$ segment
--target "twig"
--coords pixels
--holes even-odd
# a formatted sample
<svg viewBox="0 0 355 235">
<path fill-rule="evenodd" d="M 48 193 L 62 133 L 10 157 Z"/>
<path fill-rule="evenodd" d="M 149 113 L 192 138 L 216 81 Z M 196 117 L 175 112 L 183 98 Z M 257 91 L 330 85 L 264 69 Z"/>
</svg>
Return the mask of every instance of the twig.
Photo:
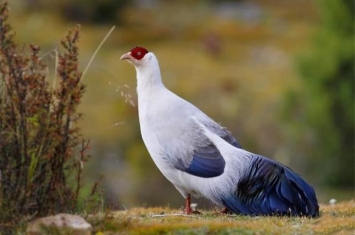
<svg viewBox="0 0 355 235">
<path fill-rule="evenodd" d="M 99 45 L 96 49 L 89 61 L 89 62 L 86 67 L 81 76 L 80 81 L 82 81 L 90 66 L 99 50 L 100 50 L 101 47 L 110 35 L 115 28 L 115 27 L 114 25 L 111 29 L 106 35 Z"/>
<path fill-rule="evenodd" d="M 55 65 L 54 69 L 53 80 L 52 89 L 55 90 L 56 86 L 57 68 L 58 70 L 58 62 L 59 58 L 58 60 L 59 54 L 58 56 L 58 51 L 57 47 L 53 50 L 55 54 Z"/>
</svg>

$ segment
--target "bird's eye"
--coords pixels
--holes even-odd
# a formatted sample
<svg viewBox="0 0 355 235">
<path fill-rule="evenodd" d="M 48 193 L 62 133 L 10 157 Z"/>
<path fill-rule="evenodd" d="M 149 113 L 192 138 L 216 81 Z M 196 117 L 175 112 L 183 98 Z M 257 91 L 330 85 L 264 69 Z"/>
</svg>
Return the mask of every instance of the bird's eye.
<svg viewBox="0 0 355 235">
<path fill-rule="evenodd" d="M 132 56 L 137 60 L 141 60 L 148 52 L 145 48 L 140 47 L 136 47 L 134 48 L 130 51 Z"/>
</svg>

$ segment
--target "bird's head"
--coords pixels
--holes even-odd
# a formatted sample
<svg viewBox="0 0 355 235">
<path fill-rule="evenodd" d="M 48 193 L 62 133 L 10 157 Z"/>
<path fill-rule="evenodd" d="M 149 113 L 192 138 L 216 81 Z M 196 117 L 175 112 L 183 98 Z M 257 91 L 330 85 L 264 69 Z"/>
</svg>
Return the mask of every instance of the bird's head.
<svg viewBox="0 0 355 235">
<path fill-rule="evenodd" d="M 121 60 L 126 60 L 130 63 L 136 67 L 138 67 L 147 63 L 147 61 L 149 61 L 152 55 L 152 53 L 148 52 L 148 50 L 142 47 L 135 47 L 127 53 L 123 54 L 120 59 Z"/>
<path fill-rule="evenodd" d="M 120 59 L 122 60 L 126 60 L 135 67 L 137 75 L 137 89 L 142 90 L 143 88 L 150 87 L 154 85 L 159 84 L 159 86 L 163 85 L 161 79 L 159 64 L 157 59 L 153 53 L 142 47 L 135 47 L 127 53 L 122 55 Z M 139 87 L 143 87 L 142 89 L 138 89 Z"/>
</svg>

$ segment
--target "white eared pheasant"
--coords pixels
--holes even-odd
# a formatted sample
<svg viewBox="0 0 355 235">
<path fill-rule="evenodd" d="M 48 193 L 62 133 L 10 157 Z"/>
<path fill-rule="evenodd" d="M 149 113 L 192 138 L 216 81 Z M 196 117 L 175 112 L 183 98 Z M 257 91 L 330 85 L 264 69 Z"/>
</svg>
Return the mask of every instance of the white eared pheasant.
<svg viewBox="0 0 355 235">
<path fill-rule="evenodd" d="M 139 117 L 142 138 L 154 162 L 162 173 L 176 188 L 186 200 L 186 213 L 191 214 L 190 197 L 203 197 L 224 208 L 224 212 L 234 213 L 246 215 L 283 215 L 315 217 L 319 215 L 319 208 L 314 189 L 297 174 L 287 167 L 275 161 L 247 151 L 243 149 L 229 131 L 214 121 L 195 106 L 173 93 L 165 87 L 162 81 L 158 61 L 155 55 L 142 47 L 135 47 L 129 52 L 121 56 L 121 60 L 126 60 L 136 68 Z"/>
</svg>

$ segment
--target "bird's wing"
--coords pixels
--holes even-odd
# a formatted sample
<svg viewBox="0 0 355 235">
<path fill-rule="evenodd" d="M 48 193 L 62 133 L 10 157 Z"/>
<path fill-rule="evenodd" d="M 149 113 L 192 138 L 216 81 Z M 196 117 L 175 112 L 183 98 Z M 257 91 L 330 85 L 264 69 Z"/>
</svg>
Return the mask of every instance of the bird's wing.
<svg viewBox="0 0 355 235">
<path fill-rule="evenodd" d="M 173 138 L 169 138 L 170 141 L 159 141 L 166 144 L 163 148 L 165 159 L 176 168 L 180 170 L 195 176 L 207 178 L 219 176 L 224 172 L 225 164 L 225 160 L 218 149 L 206 136 L 194 119 L 189 119 L 184 123 L 183 127 L 177 128 L 178 130 L 174 132 L 175 134 Z"/>
<path fill-rule="evenodd" d="M 219 150 L 206 135 L 204 130 L 201 128 L 201 124 L 211 132 L 219 136 L 232 145 L 236 147 L 240 148 L 239 144 L 229 131 L 222 127 L 193 105 L 170 92 L 169 95 L 165 95 L 166 100 L 171 99 L 168 106 L 164 108 L 163 114 L 169 116 L 164 116 L 161 122 L 155 122 L 158 127 L 159 131 L 157 135 L 158 141 L 162 146 L 163 155 L 169 164 L 180 170 L 195 176 L 207 178 L 221 175 L 224 171 L 225 165 L 225 161 Z"/>
<path fill-rule="evenodd" d="M 270 159 L 257 155 L 252 155 L 249 167 L 247 167 L 238 184 L 236 193 L 223 200 L 224 205 L 231 210 L 237 213 L 248 215 L 258 215 L 262 214 L 275 215 L 303 215 L 315 217 L 319 215 L 319 208 L 314 189 L 309 185 L 297 174 L 290 169 L 283 165 Z"/>
<path fill-rule="evenodd" d="M 229 143 L 239 148 L 240 146 L 230 132 L 216 123 L 206 115 L 201 112 L 194 112 L 193 108 L 188 111 L 193 114 L 188 117 L 187 119 L 185 115 L 173 121 L 174 125 L 169 125 L 165 128 L 161 128 L 161 132 L 158 134 L 159 142 L 162 146 L 162 155 L 168 163 L 179 170 L 183 171 L 192 175 L 206 178 L 219 176 L 224 172 L 225 166 L 225 161 L 220 151 L 206 135 L 204 130 L 201 127 L 201 123 L 209 130 L 222 138 Z"/>
<path fill-rule="evenodd" d="M 191 160 L 187 164 L 183 164 L 183 161 L 178 161 L 175 165 L 176 168 L 185 172 L 196 176 L 205 178 L 214 177 L 221 175 L 224 171 L 225 165 L 225 161 L 219 150 L 218 150 L 214 144 L 210 143 L 205 146 L 195 146 L 193 152 L 187 157 Z"/>
</svg>

